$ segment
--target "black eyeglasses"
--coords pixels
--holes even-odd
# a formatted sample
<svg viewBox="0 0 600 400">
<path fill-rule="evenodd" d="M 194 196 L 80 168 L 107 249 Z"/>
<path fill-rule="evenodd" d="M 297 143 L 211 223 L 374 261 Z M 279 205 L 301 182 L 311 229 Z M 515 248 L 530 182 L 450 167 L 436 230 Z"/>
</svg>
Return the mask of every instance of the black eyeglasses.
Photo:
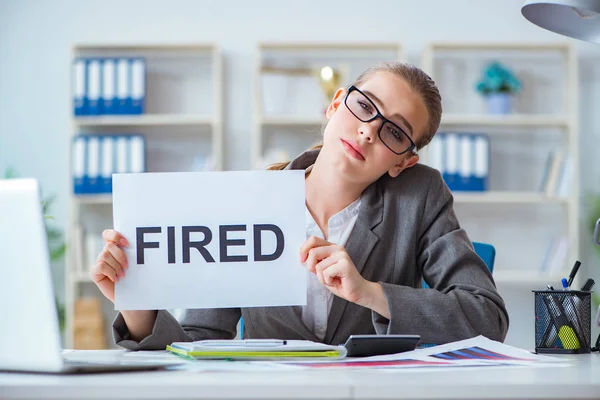
<svg viewBox="0 0 600 400">
<path fill-rule="evenodd" d="M 382 123 L 378 131 L 378 136 L 384 145 L 394 153 L 400 155 L 410 151 L 416 154 L 416 145 L 408 134 L 401 128 L 383 116 L 379 111 L 373 101 L 356 87 L 352 85 L 348 87 L 348 92 L 345 98 L 344 102 L 349 111 L 358 119 L 363 122 L 370 122 L 376 119 L 381 119 Z"/>
</svg>

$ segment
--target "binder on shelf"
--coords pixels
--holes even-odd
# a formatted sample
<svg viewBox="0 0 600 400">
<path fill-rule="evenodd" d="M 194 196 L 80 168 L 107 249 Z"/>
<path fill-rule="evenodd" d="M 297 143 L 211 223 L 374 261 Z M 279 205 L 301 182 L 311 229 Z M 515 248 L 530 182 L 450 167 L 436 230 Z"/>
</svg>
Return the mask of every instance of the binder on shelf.
<svg viewBox="0 0 600 400">
<path fill-rule="evenodd" d="M 130 172 L 135 173 L 140 173 L 145 172 L 145 141 L 143 135 L 134 135 L 130 137 L 130 147 L 129 151 L 130 155 Z"/>
<path fill-rule="evenodd" d="M 106 58 L 102 60 L 101 68 L 102 74 L 101 106 L 100 114 L 117 114 L 117 98 L 116 94 L 117 90 L 116 67 L 116 60 L 111 58 Z"/>
<path fill-rule="evenodd" d="M 112 173 L 142 173 L 146 171 L 145 138 L 142 134 L 123 134 L 119 135 L 109 134 L 103 135 L 99 134 L 95 135 L 80 134 L 74 137 L 72 145 L 72 162 L 73 194 L 78 195 L 112 193 Z"/>
<path fill-rule="evenodd" d="M 82 116 L 87 114 L 86 75 L 86 60 L 82 58 L 76 58 L 73 62 L 72 76 L 73 98 L 73 112 L 75 116 Z"/>
<path fill-rule="evenodd" d="M 433 168 L 436 169 L 442 173 L 444 169 L 444 145 L 444 135 L 442 134 L 434 136 L 428 147 L 428 151 L 427 155 L 428 165 Z"/>
<path fill-rule="evenodd" d="M 479 191 L 488 191 L 489 167 L 489 154 L 490 152 L 489 139 L 486 135 L 481 134 L 474 136 L 474 174 L 472 178 L 472 190 Z"/>
<path fill-rule="evenodd" d="M 145 113 L 146 91 L 146 59 L 141 57 L 129 58 L 125 57 L 117 58 L 110 57 L 104 58 L 93 57 L 89 58 L 78 57 L 73 60 L 72 78 L 73 82 L 73 111 L 75 116 L 94 115 L 139 115 Z"/>
<path fill-rule="evenodd" d="M 127 58 L 121 58 L 117 60 L 117 105 L 116 114 L 128 114 L 128 106 L 131 101 L 130 82 L 130 73 L 129 62 Z"/>
<path fill-rule="evenodd" d="M 128 111 L 131 114 L 143 114 L 144 112 L 146 85 L 145 73 L 146 67 L 146 60 L 143 58 L 135 58 L 130 60 L 130 69 L 131 67 L 130 76 L 131 82 L 130 91 L 131 97 L 130 95 L 131 102 Z"/>
<path fill-rule="evenodd" d="M 129 149 L 128 138 L 122 134 L 121 136 L 117 136 L 116 141 L 116 173 L 130 173 L 129 162 Z"/>
<path fill-rule="evenodd" d="M 86 188 L 85 192 L 90 194 L 95 193 L 99 193 L 100 181 L 101 183 L 100 174 L 100 137 L 96 136 L 89 136 L 87 139 L 87 148 L 86 171 L 84 178 L 84 184 Z"/>
<path fill-rule="evenodd" d="M 96 58 L 87 59 L 87 71 L 86 75 L 87 81 L 87 115 L 100 115 L 101 111 L 100 103 L 101 83 L 101 60 Z"/>
<path fill-rule="evenodd" d="M 86 140 L 84 136 L 78 135 L 80 136 L 75 136 L 72 142 L 72 163 L 73 189 L 74 194 L 85 194 L 85 187 L 84 183 L 86 151 Z"/>
<path fill-rule="evenodd" d="M 440 171 L 444 180 L 451 191 L 488 191 L 489 165 L 489 139 L 485 134 L 463 133 L 438 133 L 430 145 L 430 166 L 436 167 L 441 164 Z"/>
<path fill-rule="evenodd" d="M 549 158 L 547 164 L 547 169 L 544 174 L 544 178 L 542 182 L 542 191 L 544 191 L 547 196 L 552 196 L 556 195 L 558 186 L 561 179 L 562 171 L 564 167 L 564 153 L 559 150 L 555 150 L 550 153 Z"/>
<path fill-rule="evenodd" d="M 458 190 L 458 174 L 459 162 L 458 158 L 459 146 L 457 133 L 447 133 L 445 136 L 445 144 L 446 144 L 444 153 L 445 157 L 443 177 L 451 191 Z"/>
<path fill-rule="evenodd" d="M 472 190 L 472 184 L 474 176 L 474 141 L 470 135 L 462 134 L 458 135 L 459 153 L 459 159 L 458 178 L 456 182 L 456 186 L 454 190 L 468 191 Z"/>
<path fill-rule="evenodd" d="M 116 152 L 115 145 L 115 137 L 112 135 L 103 135 L 102 139 L 101 156 L 102 154 L 101 171 L 101 183 L 99 189 L 99 193 L 112 193 L 112 175 L 115 170 L 115 156 Z"/>
<path fill-rule="evenodd" d="M 573 177 L 573 159 L 567 155 L 564 160 L 561 171 L 556 190 L 555 194 L 559 197 L 564 198 L 568 198 L 571 194 L 572 183 Z"/>
</svg>

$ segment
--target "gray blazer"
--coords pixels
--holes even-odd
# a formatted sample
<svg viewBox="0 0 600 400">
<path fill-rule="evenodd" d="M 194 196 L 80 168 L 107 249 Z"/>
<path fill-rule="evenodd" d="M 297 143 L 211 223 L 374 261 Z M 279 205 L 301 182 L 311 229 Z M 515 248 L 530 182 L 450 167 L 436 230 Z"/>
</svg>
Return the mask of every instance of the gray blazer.
<svg viewBox="0 0 600 400">
<path fill-rule="evenodd" d="M 482 335 L 494 340 L 504 340 L 508 327 L 508 316 L 503 300 L 497 291 L 491 273 L 475 252 L 465 231 L 461 229 L 453 208 L 453 197 L 437 170 L 418 164 L 393 179 L 386 174 L 368 187 L 363 193 L 358 219 L 346 245 L 347 251 L 361 275 L 367 280 L 379 282 L 383 288 L 391 316 L 389 320 L 373 311 L 335 296 L 329 314 L 324 343 L 341 344 L 352 334 L 420 334 L 423 343 L 444 343 Z M 179 323 L 168 311 L 159 310 L 152 334 L 139 342 L 131 340 L 122 316 L 118 315 L 113 325 L 114 339 L 119 346 L 134 350 L 164 349 L 171 342 L 236 337 L 236 324 L 242 316 L 245 324 L 245 338 L 268 338 L 320 340 L 302 323 L 300 306 L 222 309 L 188 309 Z M 319 150 L 304 152 L 289 165 L 288 169 L 305 169 L 315 162 Z M 432 289 L 421 289 L 422 277 Z"/>
</svg>

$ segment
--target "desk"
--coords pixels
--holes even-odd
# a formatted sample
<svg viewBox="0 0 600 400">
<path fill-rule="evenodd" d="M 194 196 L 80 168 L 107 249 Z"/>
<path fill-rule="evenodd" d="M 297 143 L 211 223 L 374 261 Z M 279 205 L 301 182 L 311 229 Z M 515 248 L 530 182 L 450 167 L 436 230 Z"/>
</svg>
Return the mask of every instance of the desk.
<svg viewBox="0 0 600 400">
<path fill-rule="evenodd" d="M 217 372 L 157 371 L 129 373 L 67 376 L 7 373 L 0 374 L 0 398 L 9 399 L 35 398 L 42 399 L 68 399 L 75 398 L 98 399 L 162 399 L 393 399 L 600 399 L 600 355 L 595 353 L 581 356 L 561 356 L 575 365 L 568 367 L 546 367 L 542 368 L 512 367 L 460 368 L 428 370 L 406 369 L 395 372 L 371 370 L 355 370 L 251 372 Z"/>
</svg>

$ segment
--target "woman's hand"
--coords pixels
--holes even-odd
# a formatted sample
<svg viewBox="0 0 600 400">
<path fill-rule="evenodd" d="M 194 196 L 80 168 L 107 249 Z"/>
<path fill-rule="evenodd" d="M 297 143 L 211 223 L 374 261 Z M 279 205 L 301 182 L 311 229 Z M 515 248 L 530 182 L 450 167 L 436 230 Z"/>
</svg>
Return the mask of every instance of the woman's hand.
<svg viewBox="0 0 600 400">
<path fill-rule="evenodd" d="M 96 263 L 92 270 L 91 275 L 94 282 L 98 287 L 104 296 L 114 303 L 115 293 L 114 284 L 125 276 L 125 272 L 128 267 L 127 259 L 125 253 L 122 248 L 128 246 L 128 241 L 118 232 L 110 229 L 103 231 L 102 236 L 106 243 L 102 251 L 97 258 Z"/>
<path fill-rule="evenodd" d="M 359 273 L 349 255 L 344 247 L 327 241 L 312 235 L 303 245 L 300 250 L 300 258 L 302 263 L 306 263 L 306 267 L 310 272 L 315 273 L 319 281 L 337 296 L 369 308 L 375 289 L 373 285 L 381 286 L 379 284 L 365 280 Z"/>
</svg>

